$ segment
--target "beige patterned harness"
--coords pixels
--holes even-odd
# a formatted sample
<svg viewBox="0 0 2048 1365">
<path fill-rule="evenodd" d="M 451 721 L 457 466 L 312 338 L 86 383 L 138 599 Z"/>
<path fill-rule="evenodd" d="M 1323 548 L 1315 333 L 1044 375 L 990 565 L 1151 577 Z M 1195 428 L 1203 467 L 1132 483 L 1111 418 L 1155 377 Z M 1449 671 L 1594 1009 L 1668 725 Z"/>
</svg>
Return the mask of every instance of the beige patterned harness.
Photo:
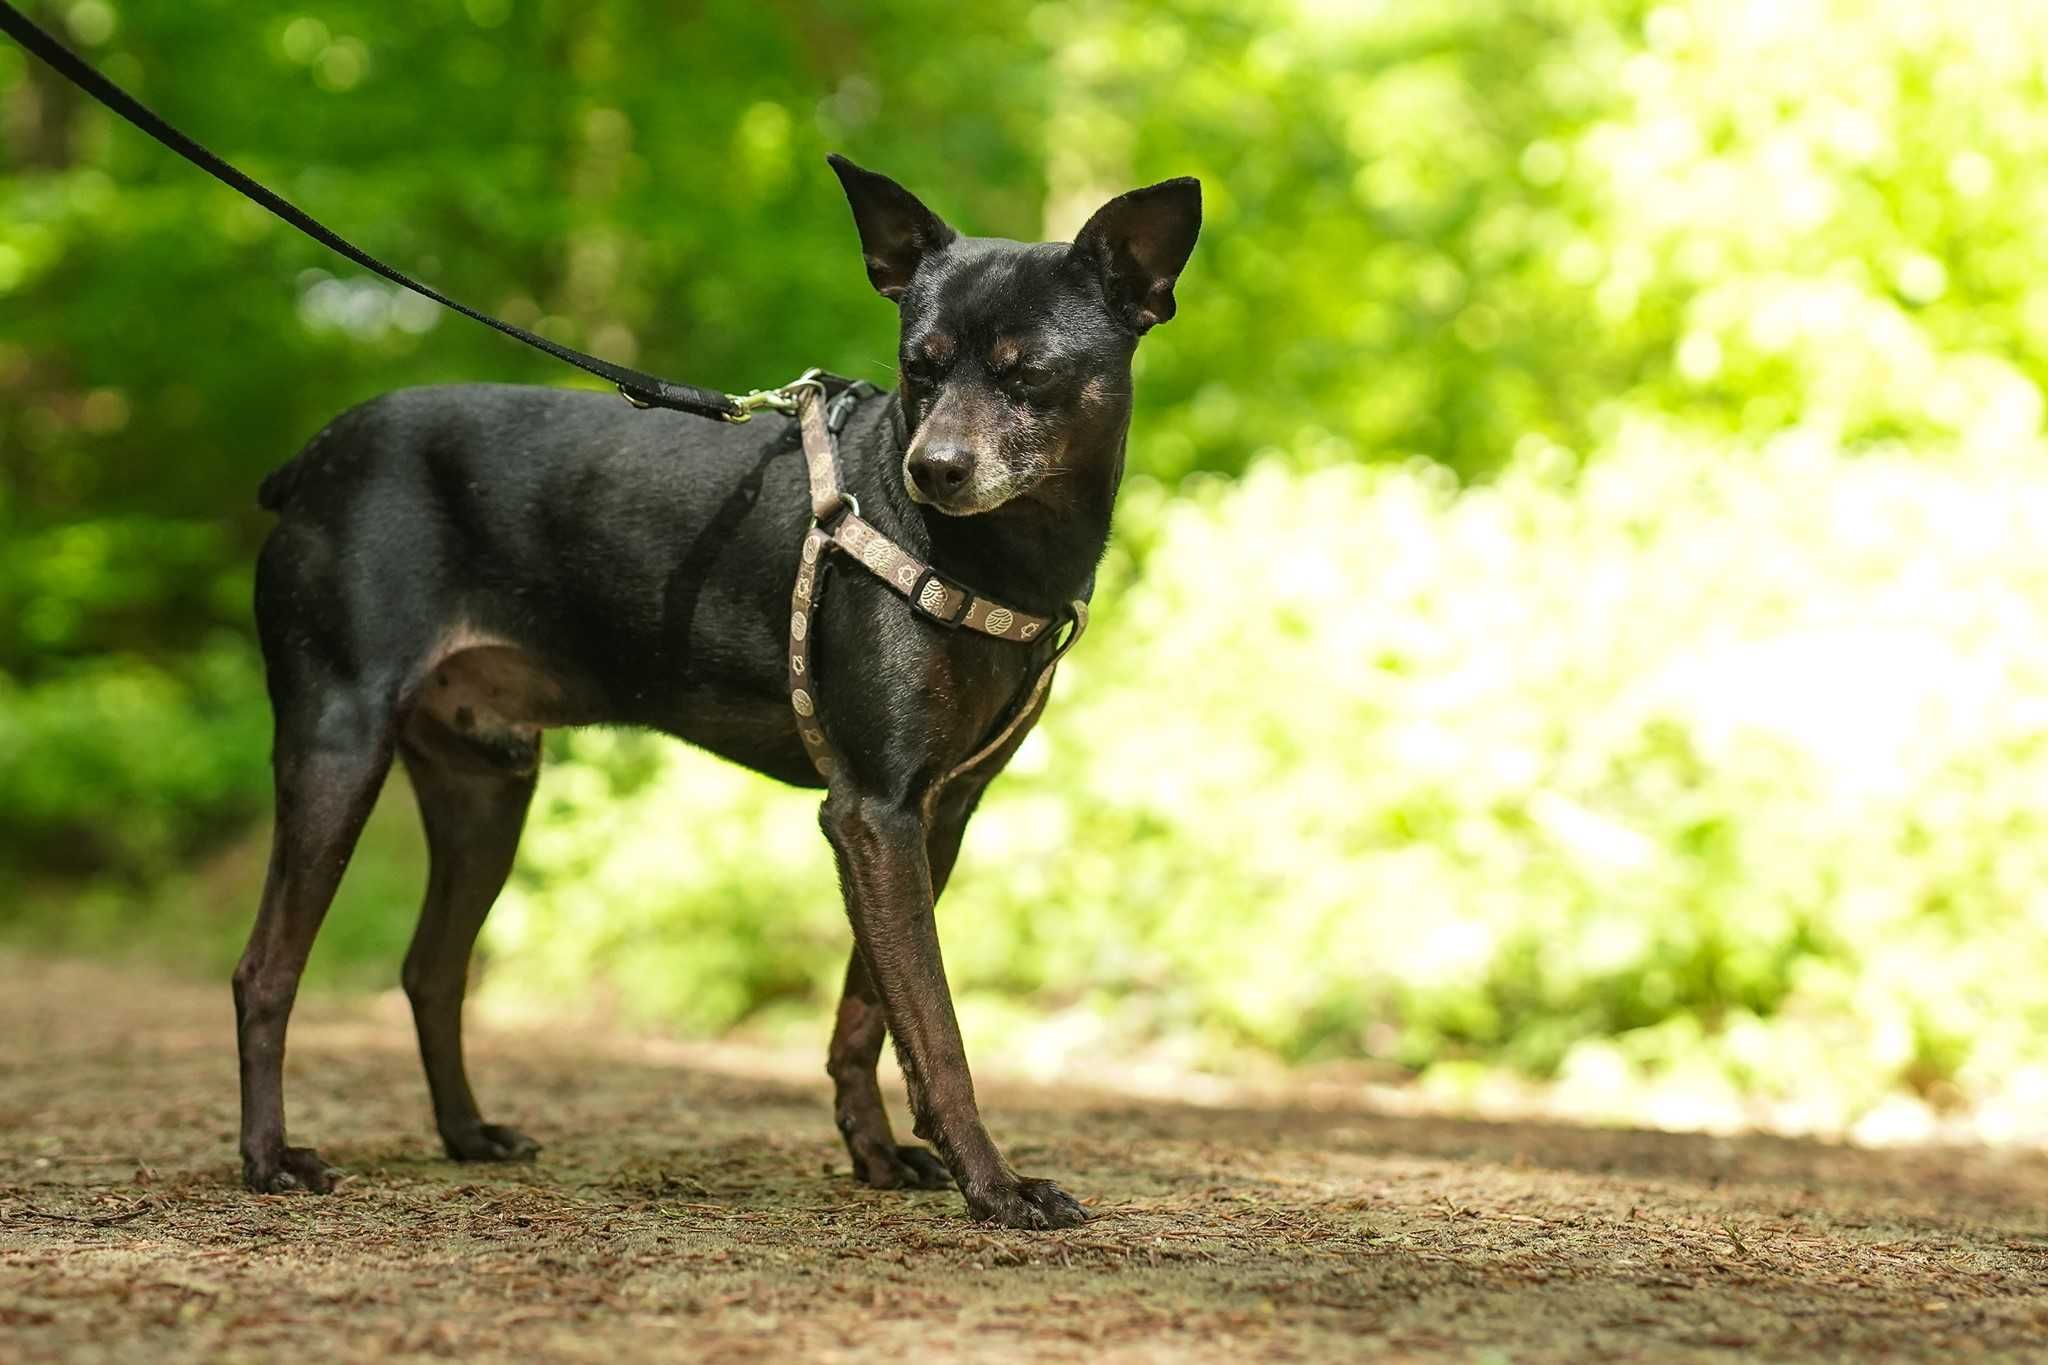
<svg viewBox="0 0 2048 1365">
<path fill-rule="evenodd" d="M 819 600 L 827 551 L 836 549 L 880 579 L 909 603 L 914 613 L 947 628 L 965 628 L 993 638 L 1029 645 L 1057 626 L 1054 618 L 1013 609 L 948 580 L 862 519 L 857 500 L 841 486 L 836 455 L 836 433 L 860 395 L 848 388 L 828 408 L 826 384 L 813 371 L 778 392 L 789 397 L 799 420 L 814 517 L 804 539 L 793 593 L 788 666 L 791 703 L 806 752 L 820 776 L 829 778 L 835 761 L 819 715 L 819 686 L 811 653 L 813 616 Z M 1068 605 L 1072 625 L 1004 723 L 988 741 L 948 772 L 939 786 L 972 769 L 1003 747 L 1040 708 L 1058 663 L 1086 629 L 1087 603 L 1077 599 Z"/>
</svg>

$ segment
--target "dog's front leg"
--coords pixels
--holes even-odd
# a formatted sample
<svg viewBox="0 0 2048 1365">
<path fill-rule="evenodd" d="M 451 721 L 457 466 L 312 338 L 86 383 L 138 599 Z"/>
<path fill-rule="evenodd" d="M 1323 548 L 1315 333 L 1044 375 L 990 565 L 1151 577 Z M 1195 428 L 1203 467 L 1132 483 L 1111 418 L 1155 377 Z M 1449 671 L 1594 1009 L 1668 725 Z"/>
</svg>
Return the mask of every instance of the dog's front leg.
<svg viewBox="0 0 2048 1365">
<path fill-rule="evenodd" d="M 1009 1227 L 1039 1229 L 1072 1226 L 1085 1220 L 1085 1210 L 1050 1181 L 1020 1178 L 1002 1157 L 981 1121 L 944 971 L 934 916 L 934 898 L 923 823 L 914 805 L 863 794 L 835 783 L 821 813 L 821 824 L 834 849 L 856 942 L 879 996 L 906 1077 L 916 1136 L 931 1143 L 963 1192 L 974 1217 Z"/>
</svg>

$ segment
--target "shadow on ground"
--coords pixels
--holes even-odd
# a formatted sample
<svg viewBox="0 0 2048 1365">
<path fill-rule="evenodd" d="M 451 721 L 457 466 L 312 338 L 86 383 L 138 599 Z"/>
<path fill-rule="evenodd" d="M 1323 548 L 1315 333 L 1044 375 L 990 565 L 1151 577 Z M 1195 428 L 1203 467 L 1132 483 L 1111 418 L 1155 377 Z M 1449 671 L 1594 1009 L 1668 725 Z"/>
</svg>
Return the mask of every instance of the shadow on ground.
<svg viewBox="0 0 2048 1365">
<path fill-rule="evenodd" d="M 996 1082 L 983 1087 L 990 1123 L 1020 1169 L 1059 1178 L 1096 1216 L 1068 1233 L 1014 1234 L 968 1223 L 957 1195 L 872 1192 L 853 1184 L 831 1128 L 826 1084 L 792 1081 L 779 1060 L 616 1038 L 497 1032 L 475 1039 L 473 1072 L 491 1118 L 516 1124 L 547 1144 L 535 1166 L 461 1167 L 440 1159 L 403 1016 L 378 1008 L 308 1001 L 295 1024 L 287 1085 L 293 1134 L 354 1174 L 335 1196 L 247 1196 L 234 1183 L 235 1072 L 227 991 L 79 964 L 0 956 L 0 1338 L 29 1358 L 380 1360 L 421 1354 L 475 1359 L 768 1358 L 1316 1359 L 1385 1351 L 1411 1358 L 1550 1360 L 2035 1356 L 2048 1341 L 2048 1158 L 1959 1147 L 1873 1152 L 1771 1138 L 1732 1139 L 1375 1114 L 1361 1107 L 1192 1108 Z"/>
</svg>

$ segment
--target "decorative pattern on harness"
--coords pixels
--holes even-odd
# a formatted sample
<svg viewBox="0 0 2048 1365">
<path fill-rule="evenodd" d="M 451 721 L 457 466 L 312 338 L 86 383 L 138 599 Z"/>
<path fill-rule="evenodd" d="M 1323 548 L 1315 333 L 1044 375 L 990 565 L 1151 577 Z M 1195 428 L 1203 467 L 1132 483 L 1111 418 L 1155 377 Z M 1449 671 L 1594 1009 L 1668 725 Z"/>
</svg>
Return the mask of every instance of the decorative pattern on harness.
<svg viewBox="0 0 2048 1365">
<path fill-rule="evenodd" d="M 860 518 L 858 503 L 841 488 L 837 471 L 835 424 L 827 419 L 824 384 L 809 375 L 788 387 L 796 403 L 810 485 L 814 520 L 803 541 L 791 602 L 788 667 L 790 699 L 802 742 L 816 772 L 829 779 L 835 760 L 819 714 L 819 685 L 813 660 L 813 618 L 822 593 L 825 553 L 837 548 L 901 595 L 917 612 L 937 624 L 1019 643 L 1032 643 L 1054 625 L 1053 618 L 1015 610 L 951 582 Z M 1039 708 L 1059 660 L 1086 629 L 1086 603 L 1077 600 L 1068 607 L 1073 629 L 1059 643 L 1008 720 L 993 737 L 947 775 L 947 780 L 978 765 L 1008 741 Z"/>
</svg>

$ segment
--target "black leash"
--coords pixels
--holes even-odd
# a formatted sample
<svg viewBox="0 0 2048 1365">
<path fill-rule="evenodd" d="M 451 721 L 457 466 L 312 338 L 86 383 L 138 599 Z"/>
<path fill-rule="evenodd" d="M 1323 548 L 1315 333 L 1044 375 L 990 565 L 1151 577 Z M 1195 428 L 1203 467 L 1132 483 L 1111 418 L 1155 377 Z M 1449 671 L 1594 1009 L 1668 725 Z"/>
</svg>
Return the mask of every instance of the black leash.
<svg viewBox="0 0 2048 1365">
<path fill-rule="evenodd" d="M 641 407 L 663 407 L 731 421 L 744 421 L 754 409 L 742 398 L 661 378 L 609 362 L 552 341 L 456 301 L 368 254 L 175 128 L 108 79 L 5 0 L 0 0 L 0 28 L 84 91 L 159 142 L 330 249 L 394 283 L 616 385 L 627 400 Z"/>
</svg>

